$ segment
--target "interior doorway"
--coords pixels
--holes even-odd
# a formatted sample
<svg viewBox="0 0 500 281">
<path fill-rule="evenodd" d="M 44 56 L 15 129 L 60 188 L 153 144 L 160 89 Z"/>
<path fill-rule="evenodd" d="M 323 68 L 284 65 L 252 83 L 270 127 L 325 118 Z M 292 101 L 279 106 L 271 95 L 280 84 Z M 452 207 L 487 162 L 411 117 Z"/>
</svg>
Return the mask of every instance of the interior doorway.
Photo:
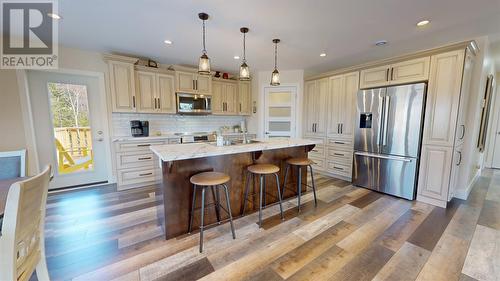
<svg viewBox="0 0 500 281">
<path fill-rule="evenodd" d="M 54 177 L 50 185 L 51 189 L 107 182 L 109 177 L 109 157 L 107 124 L 106 103 L 100 84 L 99 77 L 95 76 L 68 74 L 44 71 L 30 71 L 27 74 L 30 101 L 34 125 L 36 147 L 40 168 L 51 163 L 54 173 Z"/>
<path fill-rule="evenodd" d="M 264 130 L 264 135 L 266 139 L 279 137 L 292 138 L 296 137 L 296 108 L 297 88 L 292 86 L 280 86 L 276 87 L 264 87 L 264 123 L 265 121 Z"/>
</svg>

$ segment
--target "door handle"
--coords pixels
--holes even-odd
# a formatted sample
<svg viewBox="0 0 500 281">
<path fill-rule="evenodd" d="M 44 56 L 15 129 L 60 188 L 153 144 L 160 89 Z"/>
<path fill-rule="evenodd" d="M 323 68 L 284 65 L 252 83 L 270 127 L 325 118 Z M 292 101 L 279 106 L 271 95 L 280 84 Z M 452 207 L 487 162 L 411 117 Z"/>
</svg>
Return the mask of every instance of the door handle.
<svg viewBox="0 0 500 281">
<path fill-rule="evenodd" d="M 386 81 L 389 81 L 389 75 L 390 71 L 389 67 L 386 71 Z"/>
<path fill-rule="evenodd" d="M 101 142 L 105 139 L 102 138 L 99 138 L 95 139 L 96 141 Z"/>
<path fill-rule="evenodd" d="M 135 96 L 132 96 L 133 108 L 137 107 L 136 106 L 136 103 Z"/>
<path fill-rule="evenodd" d="M 461 125 L 462 129 L 462 133 L 460 139 L 463 139 L 465 135 L 465 129 L 466 131 L 465 125 Z"/>
<path fill-rule="evenodd" d="M 340 126 L 341 130 L 341 134 L 343 134 L 343 123 L 341 123 L 341 128 Z"/>
<path fill-rule="evenodd" d="M 195 80 L 192 80 L 192 86 L 193 90 L 196 90 L 195 84 Z"/>
<path fill-rule="evenodd" d="M 380 119 L 380 123 L 377 129 L 377 139 L 376 144 L 379 145 L 380 145 L 382 134 L 382 128 L 383 124 L 382 122 L 384 119 L 383 113 L 384 113 L 383 109 L 385 102 L 385 98 L 380 96 L 379 97 L 379 101 L 380 107 L 379 105 L 378 115 Z"/>
<path fill-rule="evenodd" d="M 239 111 L 242 112 L 242 105 L 243 104 L 239 103 Z"/>
<path fill-rule="evenodd" d="M 157 100 L 158 99 L 154 98 L 154 108 L 157 109 Z"/>
<path fill-rule="evenodd" d="M 461 151 L 457 151 L 457 152 L 459 155 L 459 159 L 457 164 L 455 165 L 458 166 L 461 164 L 462 158 L 462 152 Z"/>
<path fill-rule="evenodd" d="M 150 160 L 153 158 L 151 157 L 139 157 L 138 160 Z"/>
<path fill-rule="evenodd" d="M 162 108 L 161 107 L 160 98 L 156 98 L 158 99 L 158 109 Z"/>
<path fill-rule="evenodd" d="M 138 174 L 140 175 L 138 176 L 146 176 L 154 174 L 151 172 L 149 173 Z"/>
<path fill-rule="evenodd" d="M 195 80 L 196 90 L 198 90 L 198 80 Z"/>
<path fill-rule="evenodd" d="M 337 133 L 340 134 L 340 123 L 338 123 L 337 129 Z"/>
<path fill-rule="evenodd" d="M 393 76 L 394 68 L 391 68 L 390 80 L 392 80 L 390 81 L 394 80 Z"/>
<path fill-rule="evenodd" d="M 412 162 L 412 159 L 410 158 L 401 157 L 397 156 L 389 156 L 376 154 L 360 152 L 355 152 L 355 155 L 370 157 L 383 159 L 400 161 L 407 162 Z"/>
<path fill-rule="evenodd" d="M 382 144 L 384 147 L 387 143 L 387 139 L 388 133 L 387 134 L 388 128 L 388 120 L 389 118 L 388 113 L 390 106 L 390 98 L 388 95 L 386 98 L 385 107 L 384 120 L 383 139 Z"/>
</svg>

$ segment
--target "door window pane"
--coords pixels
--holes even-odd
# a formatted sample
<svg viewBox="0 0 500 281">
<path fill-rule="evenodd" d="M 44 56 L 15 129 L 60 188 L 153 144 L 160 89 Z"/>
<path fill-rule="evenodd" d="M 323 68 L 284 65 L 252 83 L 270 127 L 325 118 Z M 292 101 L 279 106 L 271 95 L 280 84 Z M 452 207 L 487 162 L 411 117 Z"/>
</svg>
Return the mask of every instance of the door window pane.
<svg viewBox="0 0 500 281">
<path fill-rule="evenodd" d="M 48 87 L 53 128 L 55 138 L 54 143 L 56 147 L 57 155 L 58 174 L 67 174 L 77 172 L 90 171 L 94 168 L 92 144 L 92 136 L 89 121 L 89 111 L 87 89 L 86 85 L 81 85 L 58 83 L 48 83 Z"/>
<path fill-rule="evenodd" d="M 270 92 L 269 95 L 269 101 L 271 105 L 274 104 L 290 104 L 291 102 L 291 93 L 289 92 Z"/>
<path fill-rule="evenodd" d="M 284 122 L 272 121 L 270 122 L 269 123 L 269 129 L 272 131 L 282 131 L 280 132 L 286 131 L 290 131 L 291 129 L 291 124 L 288 120 L 288 122 Z"/>
<path fill-rule="evenodd" d="M 291 115 L 291 107 L 269 107 L 269 117 L 290 117 Z"/>
</svg>

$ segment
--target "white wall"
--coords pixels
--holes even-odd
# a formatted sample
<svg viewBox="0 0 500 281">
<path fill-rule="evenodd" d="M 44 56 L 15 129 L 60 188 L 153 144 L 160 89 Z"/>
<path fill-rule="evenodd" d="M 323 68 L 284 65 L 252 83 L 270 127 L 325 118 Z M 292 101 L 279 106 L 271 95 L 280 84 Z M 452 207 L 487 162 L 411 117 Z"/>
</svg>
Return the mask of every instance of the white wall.
<svg viewBox="0 0 500 281">
<path fill-rule="evenodd" d="M 495 73 L 494 69 L 494 65 L 489 53 L 489 41 L 487 37 L 482 37 L 475 39 L 481 51 L 476 56 L 475 64 L 473 69 L 469 102 L 467 106 L 466 125 L 468 132 L 464 141 L 463 153 L 464 157 L 462 161 L 465 168 L 465 173 L 461 175 L 461 180 L 466 183 L 464 190 L 456 190 L 456 196 L 463 199 L 467 197 L 474 182 L 480 171 L 483 167 L 484 153 L 479 151 L 477 147 L 477 141 L 480 129 L 481 107 L 485 89 L 487 76 Z"/>
<path fill-rule="evenodd" d="M 249 131 L 257 133 L 257 136 L 261 138 L 264 136 L 264 112 L 263 108 L 264 100 L 264 87 L 270 86 L 271 71 L 261 71 L 254 74 L 252 81 L 252 101 L 256 102 L 257 112 L 248 118 L 247 119 L 247 126 Z M 304 70 L 280 70 L 280 82 L 282 86 L 297 86 L 297 116 L 296 114 L 297 138 L 302 136 L 303 97 L 304 79 Z"/>
</svg>

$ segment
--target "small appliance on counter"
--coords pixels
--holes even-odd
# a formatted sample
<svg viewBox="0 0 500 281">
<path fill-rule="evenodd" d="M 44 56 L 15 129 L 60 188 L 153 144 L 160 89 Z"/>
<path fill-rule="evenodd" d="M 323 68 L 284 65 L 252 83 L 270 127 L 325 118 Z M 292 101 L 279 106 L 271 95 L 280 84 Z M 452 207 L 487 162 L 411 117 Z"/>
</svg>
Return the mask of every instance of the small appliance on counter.
<svg viewBox="0 0 500 281">
<path fill-rule="evenodd" d="M 133 137 L 148 137 L 149 135 L 149 123 L 148 121 L 132 120 L 130 122 L 131 129 L 131 133 Z"/>
</svg>

